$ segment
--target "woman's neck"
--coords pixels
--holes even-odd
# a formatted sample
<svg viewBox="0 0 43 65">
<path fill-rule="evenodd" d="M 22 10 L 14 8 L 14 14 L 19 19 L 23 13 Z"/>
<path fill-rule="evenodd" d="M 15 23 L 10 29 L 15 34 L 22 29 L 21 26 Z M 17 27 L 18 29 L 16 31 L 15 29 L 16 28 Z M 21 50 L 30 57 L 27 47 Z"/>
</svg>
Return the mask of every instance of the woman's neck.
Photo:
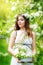
<svg viewBox="0 0 43 65">
<path fill-rule="evenodd" d="M 25 28 L 20 28 L 20 30 L 25 30 Z"/>
</svg>

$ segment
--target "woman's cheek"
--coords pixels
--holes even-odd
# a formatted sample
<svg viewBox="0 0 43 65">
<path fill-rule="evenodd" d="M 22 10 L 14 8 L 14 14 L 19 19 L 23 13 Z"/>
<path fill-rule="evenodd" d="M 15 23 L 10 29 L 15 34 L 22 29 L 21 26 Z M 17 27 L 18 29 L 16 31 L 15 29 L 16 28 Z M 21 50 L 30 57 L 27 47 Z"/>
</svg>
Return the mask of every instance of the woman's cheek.
<svg viewBox="0 0 43 65">
<path fill-rule="evenodd" d="M 25 24 L 23 23 L 21 23 L 21 27 L 24 27 Z"/>
<path fill-rule="evenodd" d="M 25 24 L 25 22 L 22 22 L 22 26 L 26 25 Z"/>
</svg>

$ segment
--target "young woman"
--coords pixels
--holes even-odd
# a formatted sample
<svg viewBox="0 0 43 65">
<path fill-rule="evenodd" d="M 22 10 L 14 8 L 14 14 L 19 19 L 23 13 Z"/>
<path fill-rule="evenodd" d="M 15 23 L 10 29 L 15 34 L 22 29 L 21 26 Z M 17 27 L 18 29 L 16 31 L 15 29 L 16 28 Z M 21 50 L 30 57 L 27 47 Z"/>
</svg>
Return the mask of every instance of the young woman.
<svg viewBox="0 0 43 65">
<path fill-rule="evenodd" d="M 25 64 L 22 63 L 18 63 L 19 60 L 18 60 L 18 58 L 15 57 L 16 53 L 15 53 L 13 48 L 15 43 L 19 43 L 20 41 L 22 41 L 21 43 L 26 42 L 26 39 L 28 39 L 28 43 L 30 41 L 30 45 L 33 45 L 31 46 L 32 47 L 32 50 L 30 51 L 30 50 L 29 51 L 31 54 L 33 53 L 34 54 L 36 53 L 36 45 L 35 45 L 35 33 L 34 32 L 32 32 L 32 30 L 30 29 L 30 27 L 29 27 L 30 24 L 29 23 L 30 21 L 29 21 L 30 20 L 25 17 L 24 15 L 20 14 L 17 16 L 17 19 L 16 19 L 16 30 L 13 31 L 10 38 L 10 36 L 9 47 L 8 47 L 8 50 L 10 52 L 10 54 L 12 54 L 11 64 L 10 65 L 33 65 L 33 63 L 25 63 Z M 26 35 L 26 38 L 23 40 L 23 36 Z M 33 40 L 31 41 L 31 40 Z M 31 52 L 32 51 L 32 53 Z M 31 43 L 32 42 L 32 43 Z"/>
</svg>

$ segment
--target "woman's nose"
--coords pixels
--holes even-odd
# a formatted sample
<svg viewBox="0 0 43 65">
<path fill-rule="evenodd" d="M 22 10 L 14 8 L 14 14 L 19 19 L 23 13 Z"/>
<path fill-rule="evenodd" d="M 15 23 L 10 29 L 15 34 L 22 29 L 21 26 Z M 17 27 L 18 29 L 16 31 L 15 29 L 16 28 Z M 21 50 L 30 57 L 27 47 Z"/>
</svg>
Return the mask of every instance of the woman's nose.
<svg viewBox="0 0 43 65">
<path fill-rule="evenodd" d="M 19 23 L 21 23 L 21 20 L 19 20 Z"/>
</svg>

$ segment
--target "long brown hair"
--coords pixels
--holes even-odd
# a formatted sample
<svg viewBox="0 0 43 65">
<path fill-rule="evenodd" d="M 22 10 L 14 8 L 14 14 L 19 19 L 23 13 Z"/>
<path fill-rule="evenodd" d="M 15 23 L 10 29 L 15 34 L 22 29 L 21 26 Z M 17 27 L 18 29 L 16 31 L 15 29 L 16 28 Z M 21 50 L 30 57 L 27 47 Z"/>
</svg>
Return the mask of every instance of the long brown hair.
<svg viewBox="0 0 43 65">
<path fill-rule="evenodd" d="M 17 31 L 18 30 L 21 28 L 18 26 L 18 22 L 17 21 L 18 21 L 18 17 L 21 16 L 25 19 L 25 28 L 28 35 L 28 36 L 32 36 L 32 31 L 30 27 L 29 28 L 30 22 L 28 17 L 27 19 L 24 15 L 20 14 L 16 17 L 16 21 L 15 25 Z"/>
</svg>

